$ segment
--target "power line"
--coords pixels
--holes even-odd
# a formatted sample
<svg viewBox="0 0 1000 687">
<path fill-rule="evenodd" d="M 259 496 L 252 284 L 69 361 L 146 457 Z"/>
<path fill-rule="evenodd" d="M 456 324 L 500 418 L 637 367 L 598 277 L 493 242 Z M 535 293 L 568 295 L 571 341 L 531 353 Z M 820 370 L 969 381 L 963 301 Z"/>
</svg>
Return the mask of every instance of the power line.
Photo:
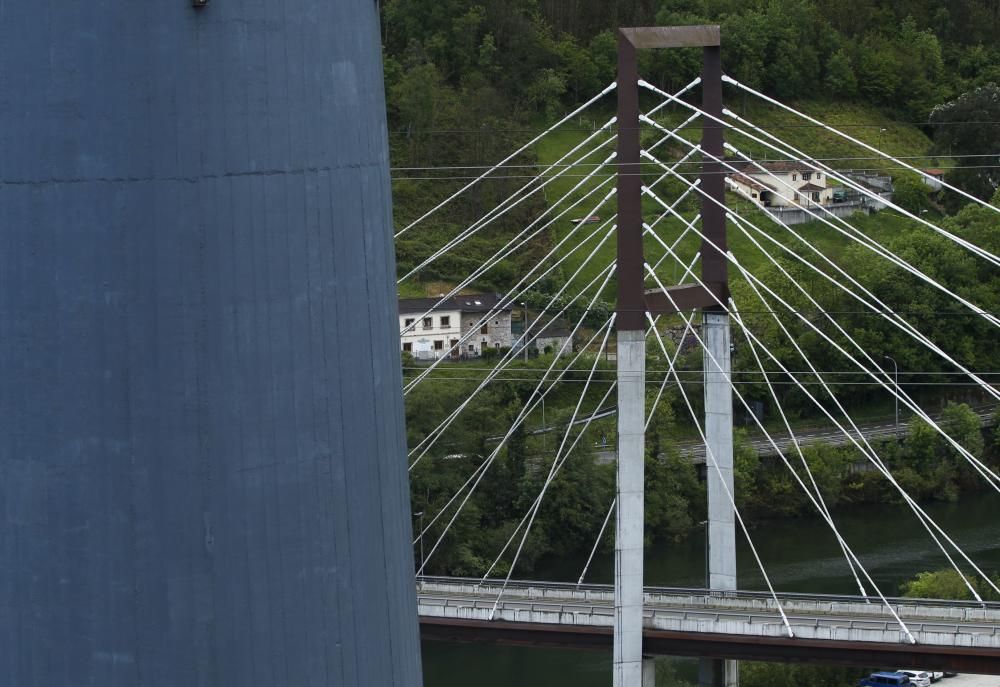
<svg viewBox="0 0 1000 687">
<path fill-rule="evenodd" d="M 544 163 L 492 165 L 487 164 L 467 165 L 438 165 L 390 167 L 390 172 L 445 170 L 449 171 L 495 169 L 547 169 L 612 166 L 616 163 L 592 162 L 577 162 L 573 163 L 548 164 Z M 901 160 L 936 160 L 953 159 L 996 158 L 1000 161 L 1000 153 L 960 154 L 894 156 Z M 742 159 L 735 159 L 731 161 L 747 165 L 755 163 L 763 164 L 784 163 L 806 163 L 806 159 L 790 157 L 778 158 L 765 157 L 746 160 Z M 852 156 L 809 158 L 811 162 L 860 161 L 885 160 L 885 156 Z M 664 164 L 699 165 L 704 164 L 702 160 L 676 160 L 672 161 L 663 161 Z M 840 170 L 848 172 L 852 170 Z"/>
<path fill-rule="evenodd" d="M 392 176 L 393 181 L 403 180 L 426 181 L 458 181 L 475 179 L 479 177 L 468 175 L 427 176 L 404 176 Z M 911 171 L 905 167 L 895 166 L 882 167 L 856 168 L 849 170 L 838 170 L 842 172 L 870 172 Z M 513 179 L 532 179 L 545 178 L 538 175 L 518 174 L 513 175 L 491 176 L 484 176 L 481 181 L 493 181 Z M 602 179 L 615 178 L 623 176 L 642 176 L 642 173 L 610 172 L 606 174 L 594 174 L 593 179 Z M 960 169 L 1000 169 L 1000 164 L 995 165 L 959 165 L 947 167 L 948 171 Z M 677 172 L 679 176 L 699 177 L 714 174 L 729 175 L 733 172 L 712 172 L 706 173 L 698 171 L 696 172 Z M 582 174 L 563 174 L 561 178 L 581 178 L 588 175 Z"/>
<path fill-rule="evenodd" d="M 524 134 L 539 133 L 547 130 L 547 128 L 514 128 L 485 127 L 477 129 L 395 129 L 388 131 L 389 135 L 411 137 L 419 135 L 468 135 L 490 133 L 520 133 Z M 985 126 L 1000 125 L 1000 121 L 986 120 L 953 121 L 945 122 L 911 121 L 889 120 L 881 123 L 836 123 L 837 128 L 856 128 L 865 129 L 886 128 L 894 126 L 940 127 L 970 125 L 975 126 Z M 799 129 L 822 128 L 818 125 L 807 123 L 790 123 L 788 124 L 769 124 L 768 129 Z M 578 127 L 559 127 L 555 130 L 562 132 L 594 132 L 598 127 Z M 698 123 L 689 126 L 703 128 Z M 620 130 L 627 130 L 627 127 L 615 127 Z"/>
</svg>

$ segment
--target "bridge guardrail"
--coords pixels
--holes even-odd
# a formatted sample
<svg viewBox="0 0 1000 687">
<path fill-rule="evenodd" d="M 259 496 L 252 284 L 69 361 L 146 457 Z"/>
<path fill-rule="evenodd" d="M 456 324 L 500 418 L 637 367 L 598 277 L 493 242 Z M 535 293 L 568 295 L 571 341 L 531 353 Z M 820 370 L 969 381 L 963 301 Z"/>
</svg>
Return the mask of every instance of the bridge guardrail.
<svg viewBox="0 0 1000 687">
<path fill-rule="evenodd" d="M 648 595 L 675 596 L 703 596 L 711 598 L 726 598 L 752 600 L 772 600 L 771 594 L 765 591 L 745 590 L 711 590 L 700 588 L 647 586 L 644 591 Z M 891 605 L 911 605 L 918 604 L 922 606 L 964 609 L 983 609 L 1000 610 L 1000 602 L 985 602 L 914 598 L 906 597 L 885 597 Z M 506 582 L 507 589 L 547 589 L 572 592 L 578 591 L 613 592 L 613 586 L 601 584 L 581 584 L 527 580 L 511 580 Z M 826 603 L 866 603 L 883 605 L 881 598 L 869 596 L 783 592 L 776 594 L 780 600 Z M 416 578 L 418 586 L 423 582 L 441 584 L 456 584 L 478 586 L 502 586 L 506 583 L 503 579 L 490 578 L 486 579 L 432 576 L 420 576 Z"/>
<path fill-rule="evenodd" d="M 673 618 L 681 621 L 702 620 L 717 623 L 728 621 L 744 622 L 750 625 L 783 625 L 780 616 L 746 613 L 657 609 L 646 608 L 643 616 L 654 621 L 658 618 Z M 613 617 L 613 606 L 608 605 L 500 600 L 496 607 L 500 611 L 548 612 L 552 613 L 608 617 Z M 895 621 L 829 617 L 809 617 L 788 615 L 788 622 L 793 626 L 833 627 L 851 630 L 864 629 L 891 632 L 897 631 L 899 627 Z M 983 634 L 991 636 L 1000 636 L 1000 626 L 971 623 L 958 624 L 934 622 L 906 622 L 911 632 L 945 634 Z M 453 597 L 434 595 L 418 595 L 419 603 L 446 608 L 470 608 L 474 610 L 493 610 L 494 600 L 463 597 L 457 600 Z"/>
</svg>

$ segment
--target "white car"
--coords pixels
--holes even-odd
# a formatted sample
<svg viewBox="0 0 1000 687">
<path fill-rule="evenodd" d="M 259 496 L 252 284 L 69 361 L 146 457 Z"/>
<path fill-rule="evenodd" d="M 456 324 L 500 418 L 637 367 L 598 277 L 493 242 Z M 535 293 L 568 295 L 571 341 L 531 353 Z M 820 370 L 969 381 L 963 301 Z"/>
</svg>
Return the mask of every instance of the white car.
<svg viewBox="0 0 1000 687">
<path fill-rule="evenodd" d="M 905 669 L 898 669 L 896 672 L 902 673 L 908 677 L 911 683 L 917 687 L 930 687 L 931 681 L 931 676 L 929 672 Z"/>
<path fill-rule="evenodd" d="M 944 672 L 936 671 L 927 671 L 930 673 L 932 682 L 936 682 L 940 680 L 945 676 Z"/>
</svg>

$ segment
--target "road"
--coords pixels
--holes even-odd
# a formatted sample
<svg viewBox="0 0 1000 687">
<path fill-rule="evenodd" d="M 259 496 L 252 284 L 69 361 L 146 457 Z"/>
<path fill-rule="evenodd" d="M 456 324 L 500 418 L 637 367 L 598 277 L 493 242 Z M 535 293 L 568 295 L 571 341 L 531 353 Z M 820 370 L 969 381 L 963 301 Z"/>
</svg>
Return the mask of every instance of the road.
<svg viewBox="0 0 1000 687">
<path fill-rule="evenodd" d="M 907 418 L 901 418 L 898 427 L 893 420 L 882 420 L 861 424 L 857 427 L 868 441 L 878 441 L 893 437 L 905 436 L 908 431 Z M 833 445 L 844 445 L 852 442 L 836 427 L 816 427 L 795 430 L 795 436 L 801 446 L 821 442 Z M 700 441 L 680 441 L 678 445 L 683 455 L 689 456 L 694 464 L 702 464 L 706 462 L 704 446 Z M 759 432 L 748 435 L 748 444 L 761 456 L 775 455 L 774 445 Z M 998 406 L 990 403 L 973 407 L 985 427 L 991 425 Z M 784 432 L 771 433 L 775 445 L 784 453 L 793 448 L 792 436 Z M 597 462 L 602 463 L 614 462 L 616 456 L 616 450 L 597 447 Z M 930 417 L 936 421 L 941 420 L 941 413 L 931 413 Z"/>
</svg>

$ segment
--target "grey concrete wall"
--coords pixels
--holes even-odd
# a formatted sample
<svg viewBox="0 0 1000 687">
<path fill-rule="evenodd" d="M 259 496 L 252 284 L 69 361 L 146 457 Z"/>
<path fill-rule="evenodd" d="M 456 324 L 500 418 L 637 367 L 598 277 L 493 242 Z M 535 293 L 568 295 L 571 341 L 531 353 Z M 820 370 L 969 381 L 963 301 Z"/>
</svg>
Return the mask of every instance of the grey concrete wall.
<svg viewBox="0 0 1000 687">
<path fill-rule="evenodd" d="M 373 0 L 215 0 L 199 11 L 188 0 L 63 2 L 47 0 L 0 4 L 0 621 L 0 684 L 20 687 L 373 686 L 420 684 L 401 401 L 387 151 L 377 15 Z"/>
</svg>

